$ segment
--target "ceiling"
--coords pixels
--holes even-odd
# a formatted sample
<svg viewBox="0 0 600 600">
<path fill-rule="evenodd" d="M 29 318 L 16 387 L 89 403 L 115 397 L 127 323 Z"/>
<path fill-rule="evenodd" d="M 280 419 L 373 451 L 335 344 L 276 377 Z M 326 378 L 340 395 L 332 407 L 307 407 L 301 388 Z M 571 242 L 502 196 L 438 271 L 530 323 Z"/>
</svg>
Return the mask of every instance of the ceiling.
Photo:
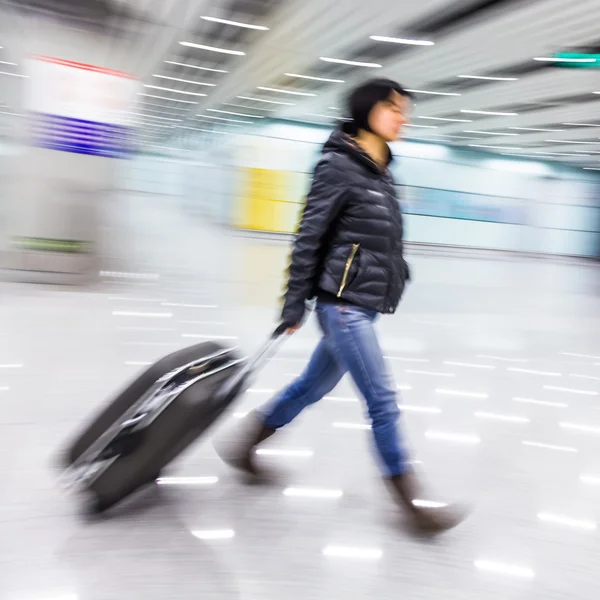
<svg viewBox="0 0 600 600">
<path fill-rule="evenodd" d="M 415 109 L 405 137 L 570 163 L 585 167 L 600 167 L 600 93 L 600 69 L 560 68 L 554 63 L 533 60 L 568 48 L 600 48 L 600 0 L 419 0 L 205 0 L 101 0 L 109 15 L 106 29 L 116 42 L 109 48 L 120 67 L 138 75 L 145 86 L 134 111 L 145 116 L 142 134 L 145 141 L 161 141 L 180 134 L 212 130 L 227 131 L 272 117 L 328 125 L 345 116 L 344 97 L 353 86 L 369 77 L 391 77 L 415 92 Z M 372 35 L 431 41 L 434 45 L 422 46 L 374 41 Z M 380 69 L 324 62 L 320 56 L 379 64 Z M 269 29 L 253 29 L 203 19 L 206 15 Z M 185 42 L 245 53 L 229 54 L 179 44 Z M 339 80 L 343 83 L 312 80 L 286 75 L 288 73 Z M 506 115 L 466 114 L 465 110 L 511 113 Z M 63 0 L 37 0 L 29 5 L 60 4 Z M 461 75 L 505 78 L 501 80 L 465 78 Z M 258 89 L 273 88 L 306 95 Z M 93 0 L 79 0 L 76 4 L 94 4 Z"/>
</svg>

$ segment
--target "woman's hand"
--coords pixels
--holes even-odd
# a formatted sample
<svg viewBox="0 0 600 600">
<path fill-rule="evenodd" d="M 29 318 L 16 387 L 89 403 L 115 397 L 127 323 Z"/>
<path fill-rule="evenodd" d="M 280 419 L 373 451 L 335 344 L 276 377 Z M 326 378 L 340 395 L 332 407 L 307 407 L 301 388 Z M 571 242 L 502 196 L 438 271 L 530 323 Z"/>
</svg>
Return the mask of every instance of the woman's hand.
<svg viewBox="0 0 600 600">
<path fill-rule="evenodd" d="M 301 323 L 297 323 L 293 325 L 283 322 L 276 328 L 275 333 L 276 336 L 283 335 L 281 334 L 291 335 L 297 331 L 301 328 Z"/>
</svg>

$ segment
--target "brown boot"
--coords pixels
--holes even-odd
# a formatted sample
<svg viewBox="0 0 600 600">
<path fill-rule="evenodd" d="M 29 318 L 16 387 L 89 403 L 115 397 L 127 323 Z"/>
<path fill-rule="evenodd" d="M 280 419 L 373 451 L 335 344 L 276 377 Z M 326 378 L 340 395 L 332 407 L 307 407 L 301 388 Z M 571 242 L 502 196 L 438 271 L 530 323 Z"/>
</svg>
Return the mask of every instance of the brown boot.
<svg viewBox="0 0 600 600">
<path fill-rule="evenodd" d="M 256 464 L 256 450 L 259 445 L 267 439 L 271 437 L 276 431 L 265 427 L 259 414 L 253 410 L 244 420 L 241 428 L 235 432 L 236 434 L 235 440 L 230 443 L 217 446 L 214 448 L 225 463 L 251 477 L 261 479 L 268 479 L 269 475 Z"/>
<path fill-rule="evenodd" d="M 441 533 L 457 526 L 467 517 L 467 508 L 449 505 L 442 507 L 425 507 L 415 500 L 424 500 L 418 479 L 414 472 L 410 471 L 393 477 L 387 480 L 397 502 L 406 510 L 413 520 L 414 524 L 420 531 L 431 534 Z"/>
</svg>

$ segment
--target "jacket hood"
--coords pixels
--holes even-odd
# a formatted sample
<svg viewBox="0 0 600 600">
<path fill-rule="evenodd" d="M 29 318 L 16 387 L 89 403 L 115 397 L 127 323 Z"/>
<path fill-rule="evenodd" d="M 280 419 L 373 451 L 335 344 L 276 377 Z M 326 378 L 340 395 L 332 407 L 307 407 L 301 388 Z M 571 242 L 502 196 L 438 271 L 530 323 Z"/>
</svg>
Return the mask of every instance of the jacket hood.
<svg viewBox="0 0 600 600">
<path fill-rule="evenodd" d="M 383 171 L 374 161 L 356 142 L 352 136 L 353 128 L 351 122 L 343 122 L 339 127 L 334 130 L 325 144 L 322 151 L 324 155 L 331 152 L 344 153 L 349 155 L 358 162 L 379 173 Z M 388 146 L 388 158 L 386 168 L 393 160 L 392 154 Z"/>
</svg>

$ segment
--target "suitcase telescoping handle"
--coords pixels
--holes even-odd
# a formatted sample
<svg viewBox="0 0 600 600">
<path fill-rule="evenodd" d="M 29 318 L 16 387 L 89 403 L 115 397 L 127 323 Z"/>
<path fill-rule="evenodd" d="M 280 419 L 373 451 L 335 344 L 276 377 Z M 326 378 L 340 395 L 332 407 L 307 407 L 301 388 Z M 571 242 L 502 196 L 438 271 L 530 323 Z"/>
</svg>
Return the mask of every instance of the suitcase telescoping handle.
<svg viewBox="0 0 600 600">
<path fill-rule="evenodd" d="M 220 401 L 227 399 L 231 400 L 241 392 L 243 392 L 251 377 L 261 369 L 276 352 L 287 336 L 279 326 L 271 335 L 268 339 L 248 361 L 240 371 L 229 380 L 227 382 L 220 391 Z"/>
</svg>

